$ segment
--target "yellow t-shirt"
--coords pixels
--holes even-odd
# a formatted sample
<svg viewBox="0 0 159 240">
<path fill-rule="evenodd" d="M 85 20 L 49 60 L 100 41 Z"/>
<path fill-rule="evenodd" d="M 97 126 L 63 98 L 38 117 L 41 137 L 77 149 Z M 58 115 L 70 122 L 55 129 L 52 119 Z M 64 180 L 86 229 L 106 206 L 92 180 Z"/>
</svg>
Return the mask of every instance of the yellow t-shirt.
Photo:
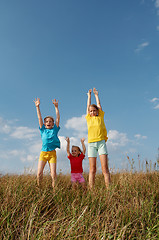
<svg viewBox="0 0 159 240">
<path fill-rule="evenodd" d="M 86 116 L 88 131 L 88 143 L 93 142 L 97 142 L 103 140 L 107 141 L 108 137 L 107 136 L 107 132 L 104 121 L 104 113 L 103 111 L 99 109 L 99 113 L 98 116 L 95 116 L 91 117 L 90 114 L 87 114 Z"/>
</svg>

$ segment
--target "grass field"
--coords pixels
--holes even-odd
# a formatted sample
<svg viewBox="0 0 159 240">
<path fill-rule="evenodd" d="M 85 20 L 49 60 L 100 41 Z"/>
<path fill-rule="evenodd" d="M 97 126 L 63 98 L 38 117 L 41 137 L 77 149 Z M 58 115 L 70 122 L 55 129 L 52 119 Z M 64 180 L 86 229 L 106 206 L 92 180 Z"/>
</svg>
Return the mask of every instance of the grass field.
<svg viewBox="0 0 159 240">
<path fill-rule="evenodd" d="M 159 239 L 159 172 L 153 172 L 144 173 L 142 172 L 137 173 L 127 172 L 111 174 L 112 183 L 109 190 L 105 189 L 103 177 L 100 173 L 96 177 L 96 184 L 95 189 L 91 193 L 88 189 L 86 193 L 79 187 L 76 192 L 71 189 L 70 176 L 58 174 L 56 189 L 54 193 L 51 186 L 51 180 L 49 174 L 44 177 L 44 186 L 42 190 L 38 190 L 36 182 L 36 176 L 32 175 L 1 175 L 0 180 L 0 239 L 20 239 L 24 240 L 35 239 L 87 239 L 111 239 L 115 240 L 128 239 L 134 240 Z M 88 182 L 88 176 L 86 173 L 85 178 Z"/>
</svg>

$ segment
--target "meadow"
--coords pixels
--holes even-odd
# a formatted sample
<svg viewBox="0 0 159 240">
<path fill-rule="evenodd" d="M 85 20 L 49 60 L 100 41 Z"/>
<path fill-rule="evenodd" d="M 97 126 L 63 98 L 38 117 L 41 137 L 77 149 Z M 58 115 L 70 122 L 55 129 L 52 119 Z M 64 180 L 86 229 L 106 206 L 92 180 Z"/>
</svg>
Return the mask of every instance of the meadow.
<svg viewBox="0 0 159 240">
<path fill-rule="evenodd" d="M 55 192 L 53 192 L 51 185 L 51 180 L 49 174 L 44 176 L 44 184 L 43 189 L 39 190 L 36 183 L 36 176 L 28 174 L 18 175 L 0 175 L 0 239 L 30 240 L 37 239 L 47 240 L 50 239 L 96 239 L 105 240 L 103 239 L 122 240 L 129 239 L 134 240 L 159 239 L 159 172 L 155 171 L 147 172 L 136 172 L 128 171 L 111 174 L 111 185 L 108 190 L 105 188 L 102 174 L 97 174 L 95 187 L 93 191 L 87 190 L 85 193 L 80 187 L 75 191 L 71 190 L 70 175 L 66 175 L 58 174 Z M 85 179 L 88 181 L 88 174 L 84 174 Z"/>
</svg>

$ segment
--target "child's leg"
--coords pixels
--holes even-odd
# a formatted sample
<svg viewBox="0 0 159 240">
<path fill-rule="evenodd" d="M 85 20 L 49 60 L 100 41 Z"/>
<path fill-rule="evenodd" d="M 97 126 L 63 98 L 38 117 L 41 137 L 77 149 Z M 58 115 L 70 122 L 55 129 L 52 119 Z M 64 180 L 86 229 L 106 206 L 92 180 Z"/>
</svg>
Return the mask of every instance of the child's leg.
<svg viewBox="0 0 159 240">
<path fill-rule="evenodd" d="M 94 185 L 95 183 L 96 166 L 96 157 L 89 157 L 89 163 L 90 167 L 89 172 L 89 185 L 91 189 Z"/>
<path fill-rule="evenodd" d="M 72 182 L 72 189 L 75 190 L 77 189 L 77 182 Z"/>
<path fill-rule="evenodd" d="M 86 184 L 85 182 L 82 182 L 81 185 L 84 191 L 85 193 L 87 189 Z"/>
<path fill-rule="evenodd" d="M 45 161 L 41 161 L 41 159 L 38 163 L 37 178 L 37 183 L 39 187 L 41 187 L 43 176 L 43 171 L 46 164 L 46 162 Z"/>
<path fill-rule="evenodd" d="M 56 163 L 49 163 L 51 175 L 52 180 L 52 184 L 53 190 L 55 186 L 56 174 Z"/>
<path fill-rule="evenodd" d="M 110 174 L 108 166 L 108 155 L 103 154 L 103 155 L 98 156 L 100 157 L 100 158 L 102 170 L 102 174 L 103 172 L 106 187 L 109 187 L 110 183 Z"/>
<path fill-rule="evenodd" d="M 84 191 L 85 189 L 86 191 L 86 185 L 85 180 L 82 173 L 77 173 L 77 180 L 79 183 L 79 185 L 80 183 Z"/>
<path fill-rule="evenodd" d="M 71 173 L 71 181 L 73 190 L 76 190 L 77 186 L 77 184 L 76 173 Z"/>
</svg>

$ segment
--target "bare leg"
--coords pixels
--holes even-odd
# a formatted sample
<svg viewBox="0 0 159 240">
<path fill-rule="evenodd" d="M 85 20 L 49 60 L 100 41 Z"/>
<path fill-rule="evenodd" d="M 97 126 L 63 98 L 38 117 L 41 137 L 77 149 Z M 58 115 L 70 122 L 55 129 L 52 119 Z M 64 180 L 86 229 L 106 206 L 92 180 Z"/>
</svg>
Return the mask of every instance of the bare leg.
<svg viewBox="0 0 159 240">
<path fill-rule="evenodd" d="M 76 182 L 72 182 L 72 189 L 75 190 L 77 189 L 77 183 Z"/>
<path fill-rule="evenodd" d="M 85 193 L 87 189 L 86 184 L 85 182 L 82 182 L 81 185 L 84 191 Z"/>
<path fill-rule="evenodd" d="M 46 164 L 47 163 L 43 161 L 39 161 L 38 164 L 37 179 L 37 183 L 40 188 L 41 188 L 43 176 L 43 171 Z"/>
<path fill-rule="evenodd" d="M 94 157 L 89 157 L 89 163 L 90 167 L 89 174 L 89 185 L 90 189 L 92 189 L 95 183 L 95 179 L 96 169 L 96 158 Z"/>
<path fill-rule="evenodd" d="M 54 190 L 55 187 L 56 173 L 56 163 L 49 163 L 51 175 L 52 181 L 52 186 Z"/>
<path fill-rule="evenodd" d="M 101 155 L 99 156 L 100 158 L 102 170 L 102 174 L 103 172 L 106 187 L 108 188 L 110 184 L 110 174 L 108 166 L 108 156 L 106 155 Z"/>
</svg>

